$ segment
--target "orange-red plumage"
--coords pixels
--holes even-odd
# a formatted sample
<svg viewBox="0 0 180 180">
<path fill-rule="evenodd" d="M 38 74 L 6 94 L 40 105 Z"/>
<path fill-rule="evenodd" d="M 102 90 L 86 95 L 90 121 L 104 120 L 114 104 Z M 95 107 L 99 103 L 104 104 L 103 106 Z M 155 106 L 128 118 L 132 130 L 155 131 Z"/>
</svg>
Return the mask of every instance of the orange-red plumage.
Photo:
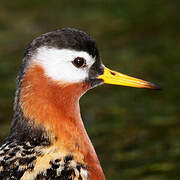
<svg viewBox="0 0 180 180">
<path fill-rule="evenodd" d="M 104 179 L 104 176 L 96 154 L 83 125 L 80 114 L 79 103 L 79 99 L 82 94 L 90 87 L 86 82 L 81 83 L 67 84 L 69 83 L 57 82 L 53 81 L 46 76 L 43 69 L 38 65 L 33 65 L 28 68 L 23 78 L 22 87 L 20 98 L 22 108 L 26 117 L 28 117 L 33 124 L 37 125 L 42 125 L 46 129 L 55 145 L 59 147 L 61 151 L 70 152 L 75 154 L 78 161 L 84 163 L 88 166 L 89 176 L 94 180 L 99 179 Z"/>
</svg>

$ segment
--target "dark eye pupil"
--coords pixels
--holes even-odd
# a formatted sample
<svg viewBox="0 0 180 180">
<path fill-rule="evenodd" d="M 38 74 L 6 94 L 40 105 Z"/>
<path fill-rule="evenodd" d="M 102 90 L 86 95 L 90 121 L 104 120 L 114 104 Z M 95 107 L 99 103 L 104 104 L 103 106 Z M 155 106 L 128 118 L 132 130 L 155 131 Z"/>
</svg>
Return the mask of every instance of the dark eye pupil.
<svg viewBox="0 0 180 180">
<path fill-rule="evenodd" d="M 79 68 L 85 66 L 85 62 L 84 58 L 78 57 L 76 58 L 75 58 L 73 62 L 72 62 L 75 66 Z"/>
</svg>

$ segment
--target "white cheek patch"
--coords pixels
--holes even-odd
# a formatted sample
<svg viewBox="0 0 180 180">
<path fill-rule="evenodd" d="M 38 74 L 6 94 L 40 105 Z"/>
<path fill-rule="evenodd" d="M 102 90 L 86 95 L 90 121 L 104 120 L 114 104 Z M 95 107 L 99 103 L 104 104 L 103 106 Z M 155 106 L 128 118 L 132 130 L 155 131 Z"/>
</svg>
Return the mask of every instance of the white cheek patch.
<svg viewBox="0 0 180 180">
<path fill-rule="evenodd" d="M 44 47 L 40 47 L 37 52 L 33 57 L 33 61 L 39 64 L 43 67 L 44 70 L 46 75 L 54 80 L 66 82 L 81 82 L 85 80 L 88 77 L 89 69 L 95 61 L 95 59 L 90 55 L 86 52 L 82 51 L 78 51 L 67 49 L 60 49 Z M 86 67 L 78 68 L 73 65 L 72 62 L 76 57 L 81 57 L 85 59 L 86 61 Z"/>
</svg>

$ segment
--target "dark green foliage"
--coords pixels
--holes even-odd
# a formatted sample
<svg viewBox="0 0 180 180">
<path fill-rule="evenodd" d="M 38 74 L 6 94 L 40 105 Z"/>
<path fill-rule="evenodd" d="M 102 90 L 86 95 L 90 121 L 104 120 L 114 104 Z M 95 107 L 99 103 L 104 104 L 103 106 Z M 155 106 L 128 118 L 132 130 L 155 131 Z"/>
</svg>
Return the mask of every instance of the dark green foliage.
<svg viewBox="0 0 180 180">
<path fill-rule="evenodd" d="M 134 1 L 128 0 L 78 0 L 74 1 L 64 0 L 57 1 L 29 0 L 19 0 L 9 1 L 1 0 L 0 11 L 0 120 L 1 124 L 0 129 L 0 134 L 1 142 L 7 135 L 9 130 L 12 117 L 12 110 L 13 98 L 15 91 L 15 80 L 24 50 L 28 43 L 34 38 L 43 33 L 64 27 L 71 27 L 78 28 L 90 33 L 98 43 L 102 60 L 107 66 L 119 71 L 160 84 L 165 89 L 162 91 L 155 91 L 107 85 L 91 90 L 82 98 L 81 103 L 82 114 L 89 134 L 95 147 L 103 167 L 107 179 L 115 180 L 120 179 L 127 180 L 132 179 L 153 180 L 180 179 L 180 106 L 180 36 L 180 19 L 179 12 L 180 2 L 177 0 L 172 1 L 166 0 L 151 1 L 145 0 Z"/>
</svg>

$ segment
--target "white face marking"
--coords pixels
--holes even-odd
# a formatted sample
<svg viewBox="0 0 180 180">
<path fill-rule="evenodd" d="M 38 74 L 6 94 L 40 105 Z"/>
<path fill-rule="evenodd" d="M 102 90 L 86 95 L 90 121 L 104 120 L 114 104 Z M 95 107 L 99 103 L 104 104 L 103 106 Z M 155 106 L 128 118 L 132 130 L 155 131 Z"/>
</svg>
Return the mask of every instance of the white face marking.
<svg viewBox="0 0 180 180">
<path fill-rule="evenodd" d="M 95 61 L 95 59 L 90 55 L 86 52 L 82 51 L 78 51 L 67 49 L 61 49 L 44 47 L 40 47 L 35 55 L 32 57 L 34 62 L 35 62 L 42 66 L 45 71 L 46 75 L 54 80 L 71 83 L 76 82 L 81 82 L 85 80 L 88 77 L 89 69 Z M 78 68 L 73 65 L 72 61 L 77 57 L 81 57 L 85 59 L 86 63 L 87 66 Z"/>
</svg>

